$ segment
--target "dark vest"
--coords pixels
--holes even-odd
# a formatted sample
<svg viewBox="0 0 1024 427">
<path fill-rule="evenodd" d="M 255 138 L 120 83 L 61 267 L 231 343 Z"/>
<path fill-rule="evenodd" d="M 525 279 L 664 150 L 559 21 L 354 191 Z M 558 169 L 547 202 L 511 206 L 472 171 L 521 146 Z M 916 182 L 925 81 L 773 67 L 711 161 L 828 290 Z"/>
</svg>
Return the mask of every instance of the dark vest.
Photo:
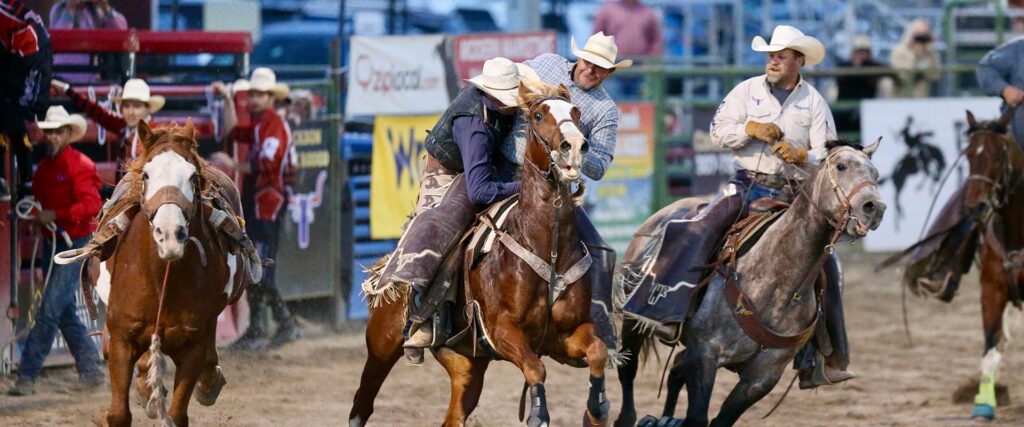
<svg viewBox="0 0 1024 427">
<path fill-rule="evenodd" d="M 483 95 L 481 91 L 472 86 L 463 88 L 426 137 L 425 143 L 426 151 L 449 170 L 460 172 L 464 170 L 462 157 L 458 146 L 454 139 L 452 128 L 455 118 L 463 116 L 473 116 L 485 121 L 497 143 L 496 148 L 503 141 L 511 130 L 514 120 L 514 116 L 508 116 L 492 112 L 488 113 L 485 120 Z"/>
</svg>

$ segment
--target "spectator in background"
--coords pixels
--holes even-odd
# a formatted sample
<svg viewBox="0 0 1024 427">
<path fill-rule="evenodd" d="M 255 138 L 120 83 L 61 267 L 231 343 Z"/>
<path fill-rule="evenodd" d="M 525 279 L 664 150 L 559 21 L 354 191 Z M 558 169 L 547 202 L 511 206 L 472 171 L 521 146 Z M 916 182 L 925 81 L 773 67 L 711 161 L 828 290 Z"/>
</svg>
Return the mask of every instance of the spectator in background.
<svg viewBox="0 0 1024 427">
<path fill-rule="evenodd" d="M 987 94 L 999 96 L 1003 99 L 1002 109 L 1017 108 L 1024 100 L 1024 67 L 1021 67 L 1021 62 L 1024 57 L 1024 38 L 1018 38 L 994 49 L 983 57 L 979 63 L 976 71 L 979 85 Z M 1012 122 L 1012 133 L 1018 144 L 1024 145 L 1024 108 L 1018 108 Z"/>
<path fill-rule="evenodd" d="M 124 30 L 128 28 L 125 17 L 111 6 L 107 0 L 63 0 L 53 5 L 50 12 L 49 21 L 51 29 L 113 29 Z"/>
<path fill-rule="evenodd" d="M 664 41 L 662 35 L 662 24 L 656 11 L 637 0 L 608 0 L 597 12 L 592 33 L 602 33 L 615 37 L 618 45 L 618 53 L 621 57 L 629 58 L 641 63 L 645 58 L 662 57 L 664 52 Z M 633 98 L 640 94 L 643 80 L 641 76 L 618 76 L 605 86 L 618 98 Z"/>
<path fill-rule="evenodd" d="M 921 98 L 930 96 L 931 85 L 941 79 L 940 59 L 934 45 L 935 38 L 928 23 L 923 20 L 919 19 L 914 21 L 906 28 L 901 40 L 892 50 L 890 61 L 892 66 L 897 72 L 898 96 L 903 97 Z"/>
<path fill-rule="evenodd" d="M 838 91 L 836 99 L 840 101 L 857 101 L 874 98 L 878 95 L 879 83 L 882 77 L 878 75 L 846 75 L 837 77 L 836 84 Z M 849 61 L 840 61 L 838 65 L 845 68 L 880 67 L 885 66 L 872 57 L 872 39 L 866 35 L 858 35 L 854 39 Z M 859 131 L 860 127 L 859 107 L 851 110 L 837 112 L 835 115 L 837 127 L 840 132 Z"/>
</svg>

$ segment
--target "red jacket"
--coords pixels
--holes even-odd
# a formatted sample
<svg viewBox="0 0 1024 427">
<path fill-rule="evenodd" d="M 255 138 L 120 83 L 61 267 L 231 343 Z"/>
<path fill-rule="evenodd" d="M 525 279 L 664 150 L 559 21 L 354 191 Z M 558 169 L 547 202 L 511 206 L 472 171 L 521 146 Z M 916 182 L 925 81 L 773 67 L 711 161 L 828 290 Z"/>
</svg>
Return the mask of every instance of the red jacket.
<svg viewBox="0 0 1024 427">
<path fill-rule="evenodd" d="M 93 162 L 82 153 L 69 146 L 64 149 L 54 157 L 46 157 L 38 164 L 33 181 L 33 189 L 36 199 L 44 209 L 54 210 L 56 214 L 56 224 L 67 232 L 73 240 L 89 236 L 96 228 L 95 219 L 101 208 L 102 203 L 99 191 L 101 182 Z"/>
<path fill-rule="evenodd" d="M 285 185 L 286 175 L 293 173 L 297 163 L 296 152 L 292 144 L 290 129 L 286 121 L 271 108 L 264 112 L 253 126 L 236 126 L 233 132 L 233 139 L 238 142 L 250 144 L 249 159 L 256 177 L 254 187 L 245 191 L 255 195 L 257 220 L 274 220 L 285 200 Z"/>
<path fill-rule="evenodd" d="M 39 38 L 32 24 L 42 25 L 41 18 L 33 11 L 19 1 L 13 0 L 0 0 L 0 43 L 6 51 L 22 57 L 26 57 L 39 51 Z"/>
</svg>

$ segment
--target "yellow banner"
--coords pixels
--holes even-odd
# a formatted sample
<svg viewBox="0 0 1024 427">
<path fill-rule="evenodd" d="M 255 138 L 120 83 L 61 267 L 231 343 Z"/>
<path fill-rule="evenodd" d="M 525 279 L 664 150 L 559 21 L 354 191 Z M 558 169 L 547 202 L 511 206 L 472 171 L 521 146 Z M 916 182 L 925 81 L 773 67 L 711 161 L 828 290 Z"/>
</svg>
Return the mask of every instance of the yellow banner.
<svg viewBox="0 0 1024 427">
<path fill-rule="evenodd" d="M 374 125 L 370 203 L 370 233 L 372 239 L 392 239 L 400 237 L 402 227 L 408 216 L 414 209 L 418 194 L 421 166 L 426 154 L 424 143 L 426 131 L 432 129 L 440 115 L 428 116 L 377 116 Z"/>
</svg>

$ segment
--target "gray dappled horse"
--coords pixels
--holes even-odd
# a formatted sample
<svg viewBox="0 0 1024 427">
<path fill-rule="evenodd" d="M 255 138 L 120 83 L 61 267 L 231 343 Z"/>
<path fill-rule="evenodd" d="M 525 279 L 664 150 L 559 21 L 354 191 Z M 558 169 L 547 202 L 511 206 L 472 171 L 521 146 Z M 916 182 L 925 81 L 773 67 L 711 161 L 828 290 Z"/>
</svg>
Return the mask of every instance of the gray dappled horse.
<svg viewBox="0 0 1024 427">
<path fill-rule="evenodd" d="M 833 146 L 824 161 L 801 186 L 800 192 L 788 209 L 733 266 L 739 277 L 739 287 L 752 303 L 752 309 L 763 326 L 779 335 L 793 336 L 813 328 L 819 310 L 812 279 L 810 286 L 804 286 L 821 265 L 820 261 L 841 233 L 861 238 L 880 223 L 885 208 L 877 189 L 878 173 L 869 158 L 879 146 L 877 142 L 861 150 L 847 145 Z M 684 384 L 688 389 L 688 405 L 684 426 L 708 426 L 709 406 L 717 370 L 725 367 L 739 374 L 740 380 L 724 402 L 717 417 L 711 422 L 712 426 L 731 426 L 748 409 L 773 389 L 804 342 L 787 348 L 766 348 L 750 337 L 735 318 L 737 306 L 728 302 L 724 277 L 717 275 L 710 283 L 697 311 L 685 324 L 683 334 L 685 350 L 676 357 L 668 382 L 668 397 L 663 415 L 670 418 L 674 412 L 677 397 Z M 615 426 L 632 425 L 636 418 L 631 389 L 637 361 L 633 358 L 619 372 L 623 390 L 623 407 Z M 658 334 L 658 327 L 653 335 L 632 327 L 628 319 L 623 328 L 623 350 L 635 354 L 644 341 Z"/>
</svg>

